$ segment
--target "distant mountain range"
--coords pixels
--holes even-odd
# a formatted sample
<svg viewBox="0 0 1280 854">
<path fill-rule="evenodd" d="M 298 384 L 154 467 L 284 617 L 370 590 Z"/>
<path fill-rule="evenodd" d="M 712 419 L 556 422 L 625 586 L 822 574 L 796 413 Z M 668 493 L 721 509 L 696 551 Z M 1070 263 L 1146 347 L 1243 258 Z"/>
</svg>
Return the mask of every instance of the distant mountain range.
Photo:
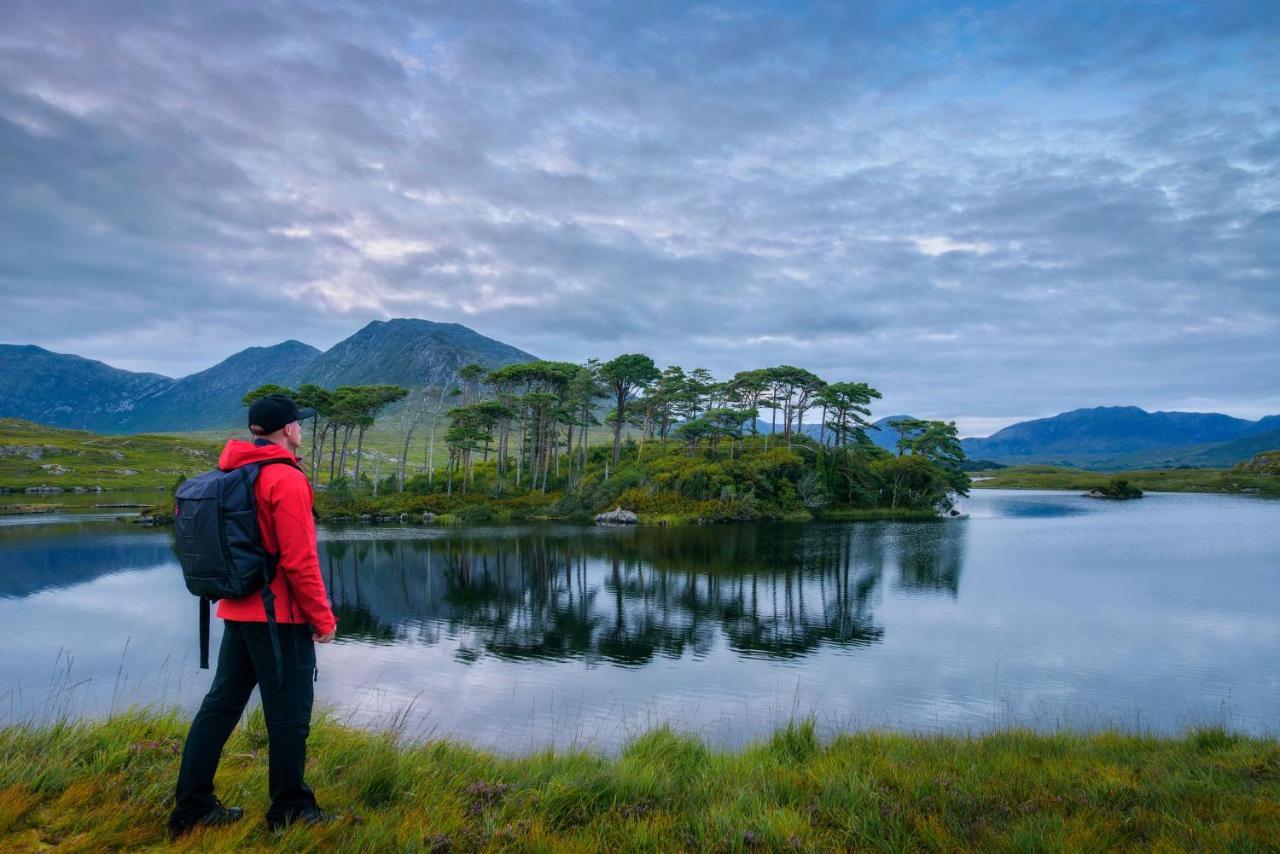
<svg viewBox="0 0 1280 854">
<path fill-rule="evenodd" d="M 415 389 L 454 382 L 458 368 L 473 361 L 491 368 L 532 360 L 536 357 L 463 326 L 415 319 L 376 320 L 324 352 L 293 339 L 268 347 L 250 347 L 205 370 L 180 379 L 122 370 L 78 356 L 53 353 L 35 346 L 0 345 L 0 417 L 15 417 L 55 426 L 113 433 L 180 431 L 239 426 L 243 419 L 242 394 L 268 381 L 291 387 L 309 381 L 327 387 L 354 384 L 393 383 Z M 1264 451 L 1280 449 L 1280 415 L 1251 421 L 1216 413 L 1150 412 L 1131 406 L 1082 409 L 1011 425 L 988 437 L 962 440 L 969 458 L 1013 464 L 1057 463 L 1101 470 L 1233 465 Z M 869 433 L 873 442 L 892 451 L 898 438 L 888 423 L 907 416 L 891 415 L 876 420 L 881 429 Z M 805 424 L 804 432 L 817 438 L 819 425 Z M 758 432 L 769 433 L 769 421 L 759 420 Z"/>
<path fill-rule="evenodd" d="M 1149 412 L 1135 406 L 1078 409 L 1050 417 L 1012 424 L 989 437 L 964 439 L 962 443 L 970 459 L 985 459 L 1008 464 L 1059 463 L 1103 470 L 1168 467 L 1183 465 L 1222 466 L 1246 460 L 1258 452 L 1280 448 L 1280 416 L 1269 416 L 1254 422 L 1217 413 Z"/>
<path fill-rule="evenodd" d="M 1280 449 L 1280 416 L 1268 416 L 1255 422 L 1215 413 L 1151 412 L 1132 406 L 1078 409 L 1046 418 L 1012 424 L 989 437 L 962 439 L 962 446 L 970 460 L 989 460 L 1007 465 L 1058 464 L 1100 470 L 1171 468 L 1180 466 L 1225 467 L 1244 461 L 1263 451 Z M 898 434 L 888 426 L 891 422 L 911 416 L 890 414 L 873 422 L 881 429 L 867 432 L 870 439 L 879 446 L 895 453 Z M 819 432 L 818 424 L 804 424 L 804 433 L 817 439 Z M 769 433 L 770 423 L 758 420 L 758 432 Z"/>
<path fill-rule="evenodd" d="M 265 382 L 293 386 L 309 381 L 327 387 L 354 384 L 392 383 L 417 388 L 453 382 L 459 368 L 473 361 L 492 368 L 532 360 L 536 357 L 457 324 L 411 319 L 372 322 L 325 352 L 292 339 L 269 347 L 251 347 L 206 370 L 178 379 L 123 370 L 77 356 L 54 353 L 32 345 L 0 345 L 0 417 L 15 417 L 55 426 L 109 433 L 180 431 L 237 426 L 243 421 L 242 394 Z"/>
</svg>

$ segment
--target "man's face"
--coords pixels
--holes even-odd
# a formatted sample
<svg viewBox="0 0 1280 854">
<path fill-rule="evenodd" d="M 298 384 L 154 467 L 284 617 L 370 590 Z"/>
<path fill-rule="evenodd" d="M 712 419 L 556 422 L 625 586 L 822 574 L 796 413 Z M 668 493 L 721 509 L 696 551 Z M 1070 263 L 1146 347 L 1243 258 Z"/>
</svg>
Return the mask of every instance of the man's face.
<svg viewBox="0 0 1280 854">
<path fill-rule="evenodd" d="M 299 421 L 294 421 L 284 427 L 284 435 L 287 446 L 291 452 L 297 453 L 302 446 L 303 438 L 302 428 Z"/>
</svg>

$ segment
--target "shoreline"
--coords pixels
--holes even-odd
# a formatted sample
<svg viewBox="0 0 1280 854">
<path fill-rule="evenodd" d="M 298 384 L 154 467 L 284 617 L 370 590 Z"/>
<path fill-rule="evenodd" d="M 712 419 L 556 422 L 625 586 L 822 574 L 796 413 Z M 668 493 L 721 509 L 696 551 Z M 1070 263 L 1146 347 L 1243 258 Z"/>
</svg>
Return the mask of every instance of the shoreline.
<svg viewBox="0 0 1280 854">
<path fill-rule="evenodd" d="M 391 511 L 361 514 L 319 513 L 318 522 L 328 525 L 395 524 L 427 526 L 474 526 L 533 523 L 580 525 L 589 527 L 636 528 L 703 526 L 737 524 L 808 523 L 812 522 L 945 521 L 948 517 L 931 511 L 847 508 L 817 514 L 796 512 L 760 515 L 748 518 L 718 518 L 702 516 L 694 513 L 638 514 L 639 521 L 634 524 L 609 524 L 596 522 L 594 515 L 516 514 L 506 513 L 501 505 L 480 504 L 467 506 L 466 511 L 477 507 L 486 517 L 482 519 L 469 519 L 467 514 L 446 513 L 432 514 L 432 518 L 424 519 L 422 514 L 409 511 Z"/>
<path fill-rule="evenodd" d="M 859 848 L 968 850 L 1162 848 L 1166 850 L 1269 849 L 1280 842 L 1280 743 L 1207 726 L 1172 738 L 1105 731 L 1089 734 L 998 731 L 978 736 L 907 735 L 872 731 L 843 733 L 823 742 L 811 721 L 795 722 L 740 750 L 722 752 L 668 728 L 649 730 L 611 758 L 592 751 L 539 751 L 511 758 L 448 740 L 403 744 L 394 733 L 361 731 L 318 714 L 309 745 L 308 777 L 324 808 L 345 813 L 346 819 L 321 829 L 297 828 L 277 837 L 266 832 L 266 734 L 260 712 L 252 712 L 232 736 L 218 774 L 219 793 L 226 803 L 245 806 L 247 819 L 231 827 L 200 831 L 183 840 L 181 847 L 228 850 L 280 845 L 335 850 L 825 850 Z M 32 850 L 52 845 L 97 849 L 163 845 L 165 819 L 188 720 L 179 714 L 134 711 L 103 720 L 0 728 L 0 842 L 6 850 Z"/>
</svg>

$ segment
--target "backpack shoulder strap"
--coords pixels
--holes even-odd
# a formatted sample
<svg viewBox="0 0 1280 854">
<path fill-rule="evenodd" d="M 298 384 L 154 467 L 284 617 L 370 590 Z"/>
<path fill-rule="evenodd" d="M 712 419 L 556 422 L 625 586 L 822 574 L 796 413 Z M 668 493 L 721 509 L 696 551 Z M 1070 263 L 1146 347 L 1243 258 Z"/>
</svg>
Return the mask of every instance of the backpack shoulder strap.
<svg viewBox="0 0 1280 854">
<path fill-rule="evenodd" d="M 301 471 L 301 467 L 295 460 L 280 458 L 269 458 L 249 465 L 255 465 L 260 468 L 268 465 L 279 464 L 289 465 Z"/>
<path fill-rule="evenodd" d="M 210 600 L 202 595 L 199 599 L 199 652 L 201 669 L 209 669 L 210 625 Z"/>
</svg>

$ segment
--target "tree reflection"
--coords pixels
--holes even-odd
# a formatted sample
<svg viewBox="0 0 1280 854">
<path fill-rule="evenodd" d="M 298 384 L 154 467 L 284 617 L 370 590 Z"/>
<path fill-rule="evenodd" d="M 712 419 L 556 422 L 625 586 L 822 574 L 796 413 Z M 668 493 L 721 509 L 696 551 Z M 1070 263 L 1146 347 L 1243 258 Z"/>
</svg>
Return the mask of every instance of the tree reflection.
<svg viewBox="0 0 1280 854">
<path fill-rule="evenodd" d="M 657 658 L 707 655 L 720 639 L 739 655 L 781 658 L 804 656 L 824 646 L 857 648 L 878 642 L 885 634 L 872 613 L 878 591 L 890 573 L 894 590 L 957 596 L 964 546 L 963 524 L 936 524 L 723 526 L 711 528 L 604 530 L 555 527 L 494 531 L 445 532 L 433 539 L 333 540 L 323 543 L 322 559 L 343 636 L 381 643 L 402 641 L 437 642 L 442 633 L 457 639 L 463 661 L 491 655 L 507 659 L 574 659 L 639 667 Z"/>
</svg>

